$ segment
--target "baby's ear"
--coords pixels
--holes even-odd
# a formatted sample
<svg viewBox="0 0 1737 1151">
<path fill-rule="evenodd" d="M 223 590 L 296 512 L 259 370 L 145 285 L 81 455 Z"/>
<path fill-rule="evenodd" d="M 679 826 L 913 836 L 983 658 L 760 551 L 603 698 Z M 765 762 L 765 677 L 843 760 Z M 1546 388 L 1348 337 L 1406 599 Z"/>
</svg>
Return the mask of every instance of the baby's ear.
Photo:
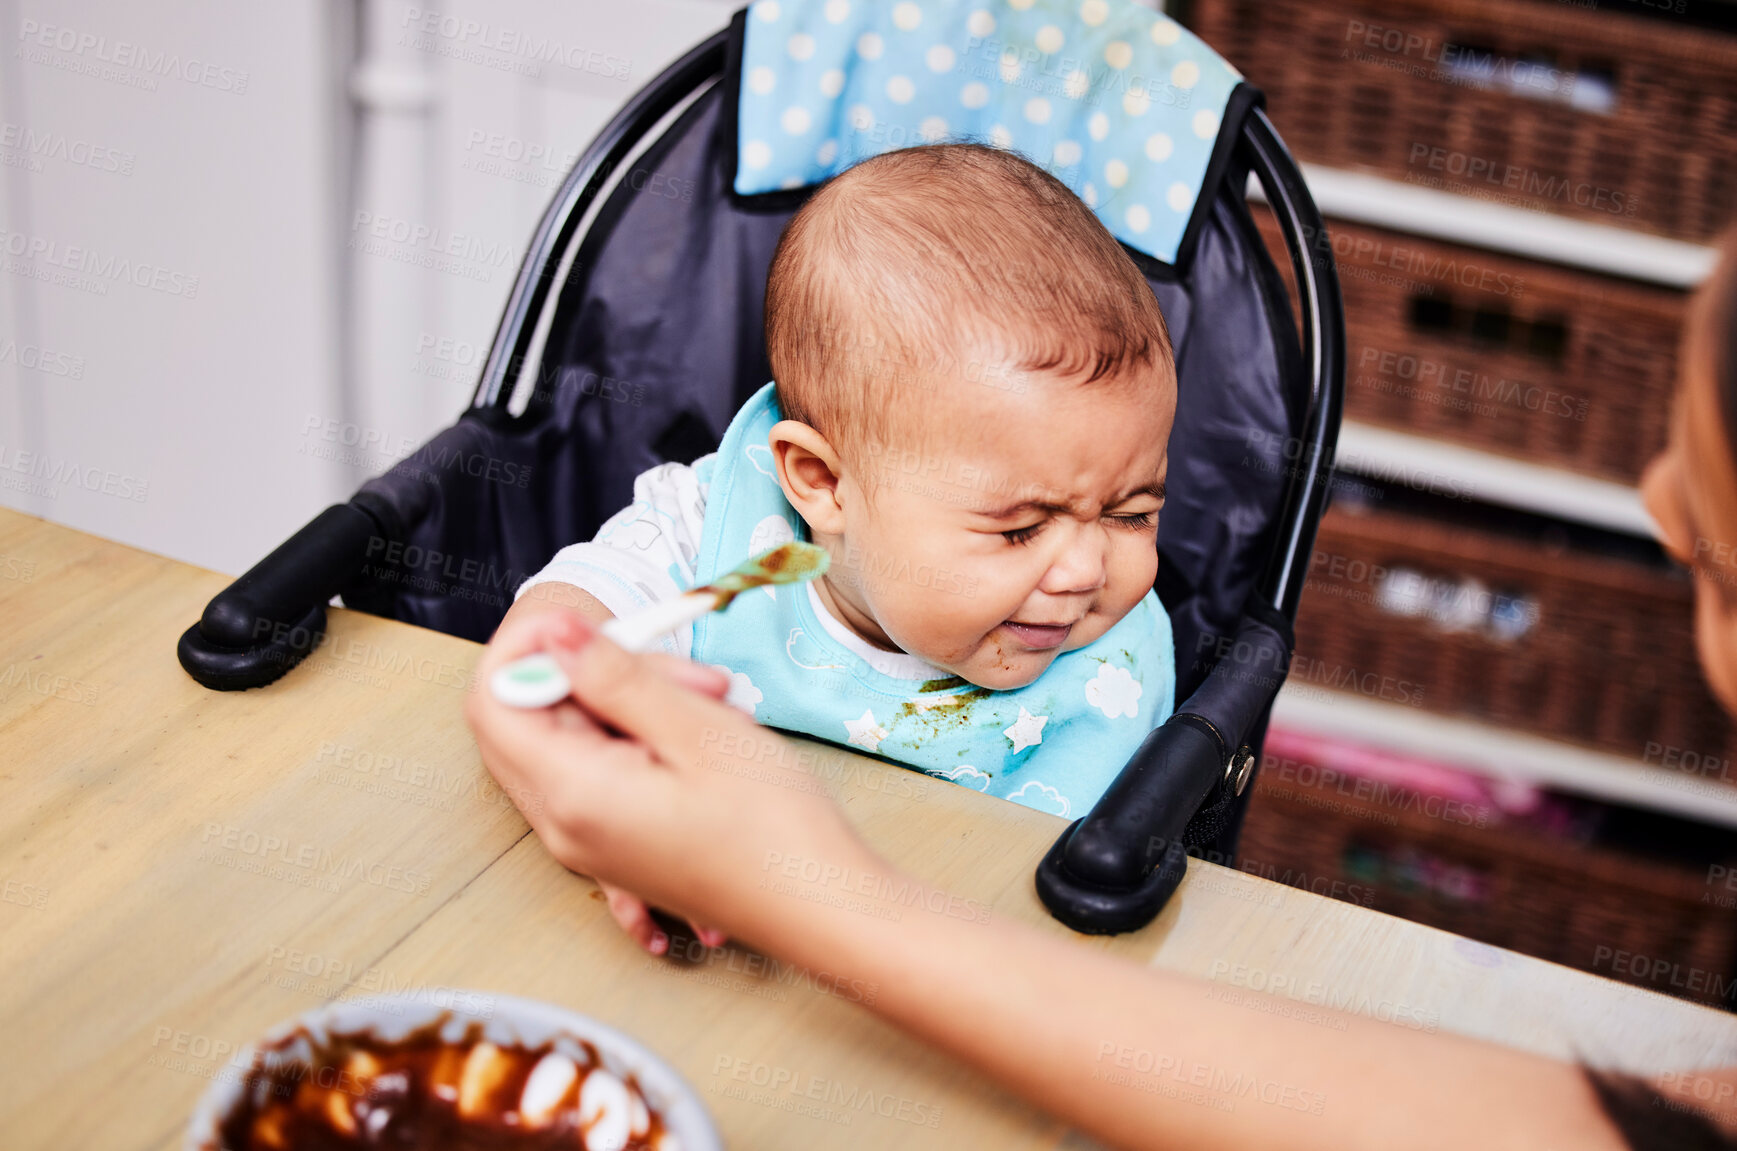
<svg viewBox="0 0 1737 1151">
<path fill-rule="evenodd" d="M 839 535 L 843 528 L 843 510 L 839 491 L 843 469 L 839 454 L 824 436 L 808 424 L 785 418 L 769 429 L 768 440 L 776 479 L 788 500 L 813 531 Z"/>
</svg>

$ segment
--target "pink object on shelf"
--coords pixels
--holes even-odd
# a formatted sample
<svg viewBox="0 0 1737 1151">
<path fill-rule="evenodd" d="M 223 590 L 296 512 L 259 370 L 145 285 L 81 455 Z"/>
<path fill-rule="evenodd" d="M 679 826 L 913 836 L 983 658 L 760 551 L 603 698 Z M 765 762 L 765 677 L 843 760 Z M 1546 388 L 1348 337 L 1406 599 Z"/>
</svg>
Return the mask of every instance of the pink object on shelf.
<svg viewBox="0 0 1737 1151">
<path fill-rule="evenodd" d="M 1275 725 L 1268 730 L 1264 747 L 1265 755 L 1312 765 L 1324 771 L 1335 771 L 1359 778 L 1371 779 L 1421 794 L 1492 808 L 1512 816 L 1534 812 L 1545 799 L 1541 789 L 1519 782 L 1493 779 L 1453 766 L 1388 751 L 1362 743 L 1323 736 Z"/>
</svg>

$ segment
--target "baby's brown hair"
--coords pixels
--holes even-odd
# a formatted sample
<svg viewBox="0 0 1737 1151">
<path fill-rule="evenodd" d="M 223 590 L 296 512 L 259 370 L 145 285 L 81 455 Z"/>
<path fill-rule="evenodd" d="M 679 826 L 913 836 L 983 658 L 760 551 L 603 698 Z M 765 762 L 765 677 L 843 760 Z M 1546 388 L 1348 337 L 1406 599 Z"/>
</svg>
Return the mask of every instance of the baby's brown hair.
<svg viewBox="0 0 1737 1151">
<path fill-rule="evenodd" d="M 782 413 L 818 429 L 853 467 L 866 445 L 894 442 L 921 448 L 889 379 L 933 386 L 937 378 L 976 379 L 996 387 L 995 368 L 1086 376 L 1082 383 L 1117 377 L 1138 365 L 1154 366 L 1173 382 L 1174 368 L 1168 331 L 1152 290 L 1132 259 L 1086 205 L 1056 178 L 1014 152 L 975 144 L 938 144 L 891 152 L 863 161 L 827 182 L 794 214 L 772 259 L 765 300 L 767 347 Z M 998 364 L 959 362 L 966 350 Z"/>
</svg>

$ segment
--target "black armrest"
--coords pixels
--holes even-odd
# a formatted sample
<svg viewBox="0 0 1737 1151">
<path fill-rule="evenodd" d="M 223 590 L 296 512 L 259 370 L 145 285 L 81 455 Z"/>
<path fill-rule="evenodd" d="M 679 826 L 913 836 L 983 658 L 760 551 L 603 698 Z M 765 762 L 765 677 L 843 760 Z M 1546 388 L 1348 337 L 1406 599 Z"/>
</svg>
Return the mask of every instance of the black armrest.
<svg viewBox="0 0 1737 1151">
<path fill-rule="evenodd" d="M 1240 794 L 1253 764 L 1242 741 L 1266 713 L 1285 677 L 1293 648 L 1289 621 L 1268 606 L 1260 603 L 1241 622 L 1234 640 L 1225 643 L 1208 678 L 1167 722 L 1152 732 L 1092 810 L 1065 831 L 1036 870 L 1038 895 L 1056 918 L 1083 933 L 1106 934 L 1135 930 L 1153 919 L 1186 873 L 1185 829 L 1210 795 L 1226 787 Z"/>
<path fill-rule="evenodd" d="M 328 601 L 355 578 L 367 560 L 369 542 L 384 535 L 376 517 L 355 502 L 329 507 L 209 602 L 201 619 L 180 637 L 177 653 L 182 666 L 198 683 L 215 690 L 240 690 L 270 684 L 297 664 L 323 639 Z"/>
</svg>

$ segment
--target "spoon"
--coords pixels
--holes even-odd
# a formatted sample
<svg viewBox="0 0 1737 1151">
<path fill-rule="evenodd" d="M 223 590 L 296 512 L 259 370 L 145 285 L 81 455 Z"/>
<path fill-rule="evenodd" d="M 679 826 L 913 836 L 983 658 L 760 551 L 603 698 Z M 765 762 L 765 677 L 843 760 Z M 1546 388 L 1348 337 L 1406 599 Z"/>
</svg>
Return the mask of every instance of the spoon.
<svg viewBox="0 0 1737 1151">
<path fill-rule="evenodd" d="M 599 631 L 626 651 L 643 652 L 661 637 L 710 612 L 726 607 L 738 594 L 755 587 L 802 582 L 822 574 L 828 568 L 830 556 L 822 547 L 794 540 L 762 553 L 704 586 L 691 589 L 675 599 L 655 604 L 633 614 L 606 621 Z M 490 688 L 495 698 L 506 705 L 526 709 L 544 708 L 570 696 L 571 684 L 549 653 L 535 653 L 499 668 L 490 678 Z"/>
</svg>

